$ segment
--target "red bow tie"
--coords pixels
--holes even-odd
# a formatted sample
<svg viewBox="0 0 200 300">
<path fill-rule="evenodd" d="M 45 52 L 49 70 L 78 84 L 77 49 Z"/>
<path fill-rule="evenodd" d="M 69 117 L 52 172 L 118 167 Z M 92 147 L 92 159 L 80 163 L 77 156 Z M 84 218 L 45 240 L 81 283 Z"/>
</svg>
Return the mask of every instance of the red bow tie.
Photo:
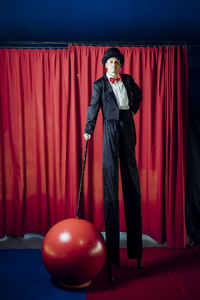
<svg viewBox="0 0 200 300">
<path fill-rule="evenodd" d="M 121 81 L 122 80 L 121 75 L 118 75 L 118 76 L 114 78 L 110 78 L 110 81 L 113 85 L 115 81 Z"/>
</svg>

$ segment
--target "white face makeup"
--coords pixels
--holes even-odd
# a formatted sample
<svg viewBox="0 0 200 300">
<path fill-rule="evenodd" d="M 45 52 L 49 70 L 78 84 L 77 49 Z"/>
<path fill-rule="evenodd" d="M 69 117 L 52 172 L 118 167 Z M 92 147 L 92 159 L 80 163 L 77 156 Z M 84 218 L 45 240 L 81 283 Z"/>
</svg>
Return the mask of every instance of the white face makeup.
<svg viewBox="0 0 200 300">
<path fill-rule="evenodd" d="M 121 67 L 121 65 L 120 60 L 114 57 L 110 58 L 109 58 L 106 63 L 105 66 L 107 69 L 109 75 L 114 77 L 118 75 L 119 71 L 119 70 Z"/>
</svg>

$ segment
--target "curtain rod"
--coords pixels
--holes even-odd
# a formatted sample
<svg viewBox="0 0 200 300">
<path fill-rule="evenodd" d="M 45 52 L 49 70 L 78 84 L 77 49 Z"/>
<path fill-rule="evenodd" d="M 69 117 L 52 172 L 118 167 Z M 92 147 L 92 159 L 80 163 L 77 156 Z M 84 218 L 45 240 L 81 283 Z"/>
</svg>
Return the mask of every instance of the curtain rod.
<svg viewBox="0 0 200 300">
<path fill-rule="evenodd" d="M 83 42 L 79 41 L 75 42 L 67 41 L 0 41 L 0 48 L 17 48 L 32 49 L 36 48 L 47 49 L 67 49 L 70 45 L 85 46 L 101 46 L 118 47 L 122 46 L 129 47 L 142 47 L 140 46 L 149 47 L 157 47 L 178 46 L 200 46 L 200 42 L 190 42 L 182 41 L 178 42 L 166 41 L 150 42 L 152 41 L 133 41 L 135 42 L 127 41 L 105 41 Z"/>
</svg>

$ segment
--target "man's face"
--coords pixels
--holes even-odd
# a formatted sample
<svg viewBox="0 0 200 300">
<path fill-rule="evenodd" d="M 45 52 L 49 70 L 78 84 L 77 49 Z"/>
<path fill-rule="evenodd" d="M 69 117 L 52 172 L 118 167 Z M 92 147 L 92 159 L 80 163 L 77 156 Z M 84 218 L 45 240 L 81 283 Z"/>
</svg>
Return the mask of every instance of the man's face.
<svg viewBox="0 0 200 300">
<path fill-rule="evenodd" d="M 114 77 L 118 75 L 119 71 L 119 70 L 121 67 L 121 65 L 120 60 L 114 57 L 110 58 L 109 58 L 106 63 L 105 66 L 107 68 L 109 75 L 114 76 Z"/>
</svg>

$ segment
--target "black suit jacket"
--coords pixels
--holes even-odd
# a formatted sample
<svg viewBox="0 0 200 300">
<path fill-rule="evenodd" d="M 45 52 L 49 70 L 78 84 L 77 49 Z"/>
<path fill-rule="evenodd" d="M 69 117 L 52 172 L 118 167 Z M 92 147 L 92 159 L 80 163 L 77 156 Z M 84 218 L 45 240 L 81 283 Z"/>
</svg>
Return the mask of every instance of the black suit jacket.
<svg viewBox="0 0 200 300">
<path fill-rule="evenodd" d="M 113 90 L 109 81 L 105 73 L 105 75 L 93 83 L 93 92 L 90 104 L 88 109 L 87 120 L 84 132 L 92 135 L 95 127 L 98 114 L 100 108 L 101 108 L 104 120 L 119 120 L 119 110 Z M 142 98 L 142 91 L 135 82 L 132 76 L 127 74 L 119 74 L 122 76 L 122 80 L 126 88 L 129 101 L 130 112 L 136 113 L 138 111 Z"/>
</svg>

